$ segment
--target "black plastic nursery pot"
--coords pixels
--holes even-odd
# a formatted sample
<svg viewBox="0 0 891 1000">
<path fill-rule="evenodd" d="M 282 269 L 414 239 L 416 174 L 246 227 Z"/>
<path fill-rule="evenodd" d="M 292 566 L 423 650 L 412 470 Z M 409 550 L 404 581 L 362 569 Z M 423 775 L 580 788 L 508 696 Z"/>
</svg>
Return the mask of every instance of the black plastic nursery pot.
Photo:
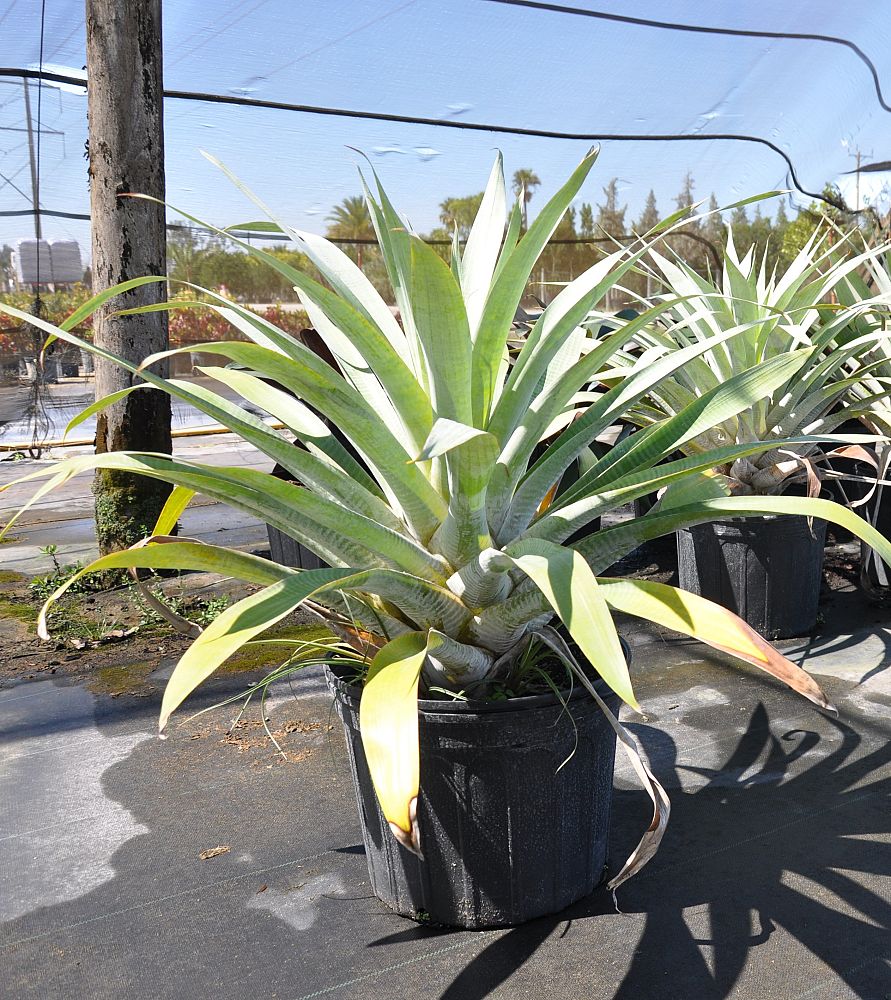
<svg viewBox="0 0 891 1000">
<path fill-rule="evenodd" d="M 878 554 L 865 543 L 861 542 L 861 581 L 870 596 L 884 602 L 891 591 L 891 570 L 885 566 Z M 869 501 L 858 510 L 884 537 L 891 537 L 891 488 L 879 486 Z"/>
<path fill-rule="evenodd" d="M 267 535 L 270 546 L 270 556 L 273 561 L 281 565 L 304 569 L 313 569 L 324 568 L 328 565 L 309 549 L 271 525 L 267 524 Z"/>
<path fill-rule="evenodd" d="M 592 892 L 603 878 L 607 854 L 616 734 L 588 692 L 578 687 L 565 708 L 553 694 L 487 702 L 419 701 L 419 732 L 421 766 L 418 817 L 423 860 L 397 844 L 382 816 L 371 781 L 359 733 L 360 688 L 349 686 L 336 670 L 325 670 L 343 724 L 355 786 L 372 888 L 378 898 L 399 914 L 421 921 L 473 929 L 514 925 L 561 910 Z M 618 713 L 619 699 L 599 681 L 598 690 L 614 715 Z"/>
<path fill-rule="evenodd" d="M 328 567 L 326 563 L 313 552 L 291 537 L 272 525 L 267 524 L 267 535 L 270 547 L 270 556 L 273 561 L 281 565 L 308 570 Z M 287 470 L 280 464 L 276 464 L 271 473 L 274 477 L 286 481 L 291 481 L 291 477 Z"/>
<path fill-rule="evenodd" d="M 798 515 L 779 515 L 722 520 L 694 526 L 677 531 L 679 586 L 683 589 L 710 599 L 734 612 L 765 637 L 775 639 L 800 636 L 811 632 L 816 625 L 827 522 Z"/>
<path fill-rule="evenodd" d="M 855 480 L 827 484 L 834 499 L 844 504 L 855 503 L 854 512 L 868 521 L 886 538 L 891 530 L 891 488 L 879 485 L 872 489 L 868 482 Z M 865 542 L 861 542 L 861 584 L 869 598 L 885 604 L 891 592 L 891 572 L 874 551 Z M 847 458 L 833 458 L 829 464 L 838 472 L 868 479 L 876 475 L 876 468 L 864 460 Z M 866 429 L 857 422 L 852 421 L 839 428 L 840 432 L 863 433 Z M 832 527 L 839 540 L 848 540 L 854 537 L 850 532 L 843 533 Z"/>
</svg>

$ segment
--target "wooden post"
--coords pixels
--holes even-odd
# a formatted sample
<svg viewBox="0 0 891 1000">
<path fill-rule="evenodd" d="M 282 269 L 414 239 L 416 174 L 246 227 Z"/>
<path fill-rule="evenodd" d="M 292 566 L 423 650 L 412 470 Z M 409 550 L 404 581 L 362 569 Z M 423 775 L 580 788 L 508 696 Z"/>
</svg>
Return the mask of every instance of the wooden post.
<svg viewBox="0 0 891 1000">
<path fill-rule="evenodd" d="M 96 292 L 133 277 L 166 274 L 165 207 L 145 200 L 119 197 L 130 192 L 165 198 L 164 164 L 161 0 L 86 0 L 86 16 L 93 287 Z M 96 525 L 100 550 L 105 553 L 127 547 L 151 530 L 171 487 L 159 481 L 117 472 L 99 471 L 94 482 Z M 171 399 L 163 392 L 148 390 L 131 394 L 99 414 L 96 435 L 96 453 L 125 450 L 170 453 Z M 167 295 L 165 282 L 151 283 L 114 298 L 95 315 L 95 343 L 129 361 L 138 363 L 151 353 L 168 348 L 167 314 L 160 312 L 137 316 L 112 316 L 113 311 L 161 301 Z M 118 366 L 97 358 L 95 384 L 97 399 L 139 380 Z M 153 370 L 166 376 L 166 366 L 160 365 Z"/>
</svg>

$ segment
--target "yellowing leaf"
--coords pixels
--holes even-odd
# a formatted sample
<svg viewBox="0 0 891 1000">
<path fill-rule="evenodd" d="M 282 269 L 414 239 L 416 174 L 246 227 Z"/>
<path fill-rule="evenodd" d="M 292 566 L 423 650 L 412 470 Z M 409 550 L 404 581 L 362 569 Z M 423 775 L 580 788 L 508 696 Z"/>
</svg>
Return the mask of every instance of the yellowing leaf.
<svg viewBox="0 0 891 1000">
<path fill-rule="evenodd" d="M 415 853 L 421 854 L 416 813 L 420 771 L 418 737 L 418 684 L 428 647 L 427 633 L 411 632 L 393 639 L 376 654 L 370 666 L 360 705 L 360 731 L 370 773 L 382 812 L 398 842 Z"/>
<path fill-rule="evenodd" d="M 154 535 L 170 535 L 174 530 L 180 517 L 195 495 L 195 491 L 182 486 L 175 486 L 164 505 L 152 533 Z"/>
<path fill-rule="evenodd" d="M 196 687 L 216 670 L 219 665 L 246 643 L 282 619 L 313 593 L 329 584 L 333 586 L 350 575 L 350 570 L 316 569 L 292 574 L 229 607 L 207 627 L 186 651 L 175 667 L 164 691 L 158 729 L 163 730 L 171 714 Z M 140 551 L 150 553 L 153 547 Z M 157 546 L 162 551 L 167 546 Z"/>
</svg>

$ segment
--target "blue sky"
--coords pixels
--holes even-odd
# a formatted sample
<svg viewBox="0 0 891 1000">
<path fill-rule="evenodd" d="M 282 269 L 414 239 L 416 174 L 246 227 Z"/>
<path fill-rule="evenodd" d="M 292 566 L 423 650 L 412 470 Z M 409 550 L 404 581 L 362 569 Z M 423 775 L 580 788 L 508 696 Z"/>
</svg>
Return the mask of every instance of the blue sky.
<svg viewBox="0 0 891 1000">
<path fill-rule="evenodd" d="M 855 164 L 851 155 L 858 147 L 866 159 L 891 159 L 891 116 L 879 107 L 867 67 L 846 49 L 820 43 L 695 35 L 508 7 L 479 0 L 304 0 L 298 4 L 281 0 L 165 0 L 165 84 L 170 89 L 231 93 L 305 104 L 568 131 L 701 134 L 733 132 L 763 136 L 788 151 L 805 187 L 815 190 Z M 195 214 L 221 224 L 244 221 L 258 214 L 198 152 L 209 149 L 299 227 L 322 231 L 331 205 L 358 191 L 356 146 L 369 155 L 396 203 L 422 232 L 436 224 L 439 201 L 482 189 L 497 146 L 504 152 L 506 169 L 533 168 L 543 182 L 530 207 L 533 214 L 585 152 L 586 142 L 506 136 L 169 101 L 166 112 L 168 199 Z M 607 142 L 580 200 L 598 201 L 609 178 L 616 177 L 632 219 L 652 186 L 663 214 L 669 212 L 686 170 L 692 170 L 698 197 L 714 192 L 722 203 L 788 184 L 786 166 L 778 155 L 756 144 L 720 142 Z M 613 1 L 598 8 L 616 13 L 712 25 L 844 35 L 865 49 L 891 95 L 891 34 L 885 1 L 840 4 L 823 0 L 788 0 L 784 3 Z M 42 204 L 49 209 L 88 211 L 84 147 L 86 99 L 82 94 L 44 90 L 42 153 Z M 0 209 L 26 208 L 30 181 L 24 133 L 12 130 L 25 124 L 20 82 L 0 85 L 0 174 Z M 78 69 L 84 64 L 83 0 L 47 0 L 45 62 Z M 0 0 L 0 65 L 17 66 L 37 63 L 39 36 L 36 0 Z M 85 223 L 46 219 L 46 235 L 89 242 Z M 30 235 L 29 219 L 0 219 L 0 242 Z M 864 196 L 887 177 L 863 183 Z"/>
</svg>

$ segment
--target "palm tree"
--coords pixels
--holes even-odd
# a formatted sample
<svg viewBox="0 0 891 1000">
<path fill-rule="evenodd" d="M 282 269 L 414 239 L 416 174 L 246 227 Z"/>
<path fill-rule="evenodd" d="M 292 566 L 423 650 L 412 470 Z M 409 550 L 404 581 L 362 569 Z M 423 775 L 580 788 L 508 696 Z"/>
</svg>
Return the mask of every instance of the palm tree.
<svg viewBox="0 0 891 1000">
<path fill-rule="evenodd" d="M 360 196 L 348 196 L 339 204 L 333 207 L 331 213 L 325 218 L 329 224 L 326 234 L 328 238 L 346 240 L 361 240 L 374 239 L 375 234 L 369 212 L 364 199 Z M 361 269 L 362 263 L 362 247 L 360 243 L 357 247 L 357 264 Z"/>
<path fill-rule="evenodd" d="M 534 188 L 540 186 L 541 182 L 537 175 L 531 169 L 521 169 L 514 172 L 512 181 L 514 194 L 518 197 L 522 194 L 523 198 L 523 228 L 528 230 L 528 222 L 527 207 L 533 193 Z"/>
<path fill-rule="evenodd" d="M 197 267 L 205 254 L 204 249 L 197 240 L 192 229 L 188 227 L 184 220 L 177 220 L 170 232 L 167 244 L 167 254 L 168 276 L 187 281 L 195 281 L 197 277 Z"/>
</svg>

